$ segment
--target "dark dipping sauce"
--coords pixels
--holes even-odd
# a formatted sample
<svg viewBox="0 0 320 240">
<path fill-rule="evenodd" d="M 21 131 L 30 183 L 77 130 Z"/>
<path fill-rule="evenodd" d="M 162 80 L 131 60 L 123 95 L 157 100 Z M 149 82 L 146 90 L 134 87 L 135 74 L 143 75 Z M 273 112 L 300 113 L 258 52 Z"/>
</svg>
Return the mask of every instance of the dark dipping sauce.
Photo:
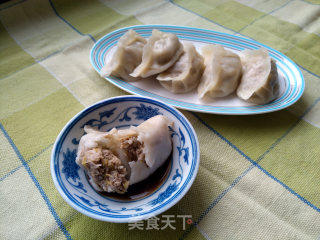
<svg viewBox="0 0 320 240">
<path fill-rule="evenodd" d="M 171 153 L 166 161 L 152 174 L 146 179 L 142 181 L 129 186 L 127 190 L 124 194 L 103 192 L 97 192 L 100 194 L 109 198 L 111 198 L 119 200 L 136 200 L 147 196 L 154 192 L 164 181 L 168 175 L 169 174 L 172 162 L 172 151 Z"/>
</svg>

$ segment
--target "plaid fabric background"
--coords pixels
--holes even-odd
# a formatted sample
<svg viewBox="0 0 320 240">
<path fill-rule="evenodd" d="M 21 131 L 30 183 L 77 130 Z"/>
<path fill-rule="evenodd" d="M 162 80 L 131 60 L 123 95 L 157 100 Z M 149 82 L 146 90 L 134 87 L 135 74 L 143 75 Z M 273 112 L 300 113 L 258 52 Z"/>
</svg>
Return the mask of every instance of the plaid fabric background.
<svg viewBox="0 0 320 240">
<path fill-rule="evenodd" d="M 91 0 L 14 0 L 0 4 L 0 209 L 0 239 L 177 239 L 320 239 L 320 4 L 319 0 L 233 0 L 228 1 L 210 0 L 183 0 L 169 1 L 155 0 L 121 1 Z M 55 188 L 50 175 L 50 156 L 53 144 L 58 134 L 67 121 L 83 108 L 105 98 L 126 94 L 98 76 L 89 63 L 89 52 L 95 41 L 109 32 L 122 27 L 136 24 L 160 24 L 183 25 L 204 28 L 239 35 L 256 40 L 280 51 L 296 62 L 304 75 L 306 87 L 303 97 L 294 105 L 284 110 L 268 114 L 252 116 L 220 116 L 182 111 L 194 126 L 198 135 L 201 148 L 201 160 L 198 175 L 191 189 L 181 201 L 162 215 L 192 215 L 193 224 L 187 224 L 184 231 L 182 219 L 176 219 L 175 230 L 168 228 L 161 230 L 129 230 L 128 224 L 117 224 L 98 221 L 82 215 L 65 203 Z"/>
</svg>

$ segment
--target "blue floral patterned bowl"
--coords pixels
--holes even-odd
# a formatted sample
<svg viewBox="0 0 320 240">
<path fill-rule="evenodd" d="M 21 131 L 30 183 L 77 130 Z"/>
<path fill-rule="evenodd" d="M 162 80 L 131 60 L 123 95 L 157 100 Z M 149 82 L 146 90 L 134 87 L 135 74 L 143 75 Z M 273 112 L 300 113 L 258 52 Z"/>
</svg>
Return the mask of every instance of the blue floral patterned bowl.
<svg viewBox="0 0 320 240">
<path fill-rule="evenodd" d="M 197 174 L 199 163 L 199 143 L 195 132 L 189 121 L 176 109 L 162 102 L 150 98 L 134 96 L 122 96 L 104 100 L 93 105 L 83 110 L 68 122 L 59 135 L 55 143 L 52 154 L 51 163 L 51 172 L 54 183 L 64 200 L 74 208 L 80 212 L 88 216 L 99 220 L 113 222 L 131 222 L 146 219 L 159 214 L 168 209 L 178 202 L 187 192 L 191 186 Z M 75 162 L 79 140 L 84 133 L 83 126 L 89 125 L 102 131 L 107 131 L 113 128 L 123 128 L 132 125 L 138 125 L 149 118 L 159 114 L 163 115 L 174 121 L 174 127 L 170 128 L 173 145 L 172 157 L 165 180 L 150 194 L 137 200 L 125 200 L 117 199 L 102 195 L 94 190 L 88 181 L 84 172 Z"/>
</svg>

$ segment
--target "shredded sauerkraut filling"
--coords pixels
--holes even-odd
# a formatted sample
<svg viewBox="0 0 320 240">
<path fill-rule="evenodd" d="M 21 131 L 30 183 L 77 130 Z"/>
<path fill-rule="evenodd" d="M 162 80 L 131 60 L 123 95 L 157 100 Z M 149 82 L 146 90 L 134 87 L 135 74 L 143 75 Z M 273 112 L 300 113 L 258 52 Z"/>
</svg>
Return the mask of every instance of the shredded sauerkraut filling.
<svg viewBox="0 0 320 240">
<path fill-rule="evenodd" d="M 122 163 L 119 158 L 114 155 L 110 150 L 107 149 L 97 148 L 86 151 L 82 161 L 82 165 L 88 170 L 88 174 L 97 185 L 106 192 L 110 192 L 125 193 L 129 185 L 129 182 L 126 177 L 127 170 Z"/>
</svg>

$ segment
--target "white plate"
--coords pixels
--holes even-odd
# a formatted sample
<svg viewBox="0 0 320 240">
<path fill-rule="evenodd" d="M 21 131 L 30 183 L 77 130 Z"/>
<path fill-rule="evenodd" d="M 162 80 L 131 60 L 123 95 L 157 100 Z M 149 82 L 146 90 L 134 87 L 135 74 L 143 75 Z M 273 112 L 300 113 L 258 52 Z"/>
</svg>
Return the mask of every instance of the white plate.
<svg viewBox="0 0 320 240">
<path fill-rule="evenodd" d="M 106 80 L 118 87 L 130 93 L 154 98 L 165 102 L 179 108 L 193 111 L 217 114 L 234 115 L 239 115 L 258 114 L 276 111 L 287 107 L 293 104 L 301 97 L 304 90 L 305 83 L 301 72 L 293 61 L 281 53 L 267 46 L 252 40 L 241 37 L 219 32 L 209 30 L 179 26 L 157 25 L 145 25 L 141 26 L 132 26 L 116 30 L 106 35 L 96 42 L 91 51 L 90 58 L 92 65 L 99 74 L 107 59 L 111 58 L 116 48 L 117 43 L 119 39 L 127 30 L 132 29 L 147 39 L 150 36 L 153 29 L 159 29 L 160 31 L 173 33 L 177 35 L 182 42 L 192 42 L 200 53 L 201 46 L 208 44 L 219 44 L 232 51 L 237 52 L 247 49 L 257 49 L 263 47 L 267 49 L 271 57 L 275 60 L 277 65 L 280 85 L 280 93 L 277 99 L 267 104 L 261 105 L 256 105 L 245 102 L 237 98 L 235 94 L 223 98 L 215 99 L 208 102 L 204 102 L 198 99 L 196 90 L 185 94 L 175 94 L 171 93 L 165 89 L 155 80 L 145 80 L 134 82 L 126 82 L 116 77 L 107 77 Z"/>
</svg>

